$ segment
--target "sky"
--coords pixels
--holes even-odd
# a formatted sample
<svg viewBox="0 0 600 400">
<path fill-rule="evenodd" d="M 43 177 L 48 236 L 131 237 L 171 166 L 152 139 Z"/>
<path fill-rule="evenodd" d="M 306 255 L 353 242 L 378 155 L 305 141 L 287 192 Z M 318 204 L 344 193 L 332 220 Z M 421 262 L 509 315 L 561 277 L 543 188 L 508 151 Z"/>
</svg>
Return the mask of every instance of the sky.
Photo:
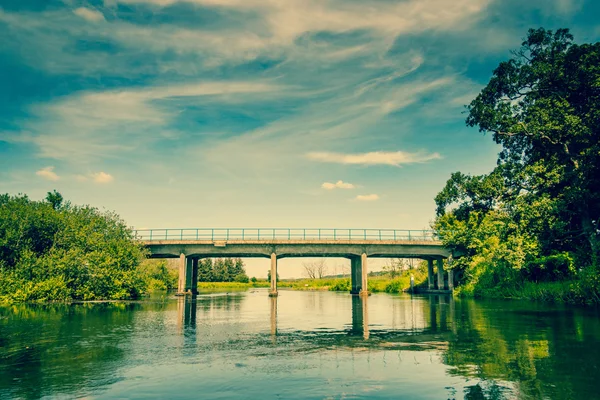
<svg viewBox="0 0 600 400">
<path fill-rule="evenodd" d="M 596 42 L 600 36 L 600 2 L 589 0 L 231 0 L 0 0 L 0 193 L 24 193 L 37 200 L 55 188 L 74 204 L 87 204 L 115 211 L 131 226 L 138 228 L 369 228 L 428 229 L 434 217 L 434 198 L 454 171 L 480 175 L 493 169 L 499 149 L 489 137 L 465 126 L 465 107 L 488 82 L 494 68 L 519 47 L 529 28 L 570 28 L 577 42 Z"/>
</svg>

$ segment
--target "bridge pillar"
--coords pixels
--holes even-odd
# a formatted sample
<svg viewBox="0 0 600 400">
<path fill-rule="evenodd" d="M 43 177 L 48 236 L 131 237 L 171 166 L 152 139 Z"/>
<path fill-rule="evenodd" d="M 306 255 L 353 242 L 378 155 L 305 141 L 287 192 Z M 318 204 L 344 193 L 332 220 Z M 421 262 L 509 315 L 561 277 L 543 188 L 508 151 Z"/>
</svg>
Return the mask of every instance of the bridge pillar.
<svg viewBox="0 0 600 400">
<path fill-rule="evenodd" d="M 270 297 L 274 297 L 278 296 L 277 285 L 277 257 L 275 253 L 271 253 L 271 283 L 269 295 Z"/>
<path fill-rule="evenodd" d="M 368 294 L 368 277 L 367 258 L 367 254 L 363 253 L 360 260 L 361 262 L 362 287 L 359 294 L 365 296 L 369 295 Z"/>
<path fill-rule="evenodd" d="M 361 258 L 357 257 L 350 258 L 351 266 L 351 289 L 350 293 L 354 295 L 358 295 L 361 291 L 362 287 L 362 267 Z"/>
<path fill-rule="evenodd" d="M 445 284 L 443 263 L 443 259 L 439 258 L 438 260 L 437 258 L 437 265 L 438 281 L 437 290 L 441 290 L 445 289 Z"/>
<path fill-rule="evenodd" d="M 199 260 L 198 258 L 194 258 L 192 264 L 192 280 L 191 291 L 194 295 L 198 294 L 198 268 Z"/>
<path fill-rule="evenodd" d="M 428 264 L 428 288 L 429 290 L 433 290 L 434 288 L 434 263 L 432 259 L 429 259 L 427 260 Z"/>
<path fill-rule="evenodd" d="M 190 294 L 192 293 L 193 279 L 193 271 L 194 259 L 190 257 L 186 257 L 185 283 L 185 292 L 186 294 Z"/>
<path fill-rule="evenodd" d="M 184 295 L 185 293 L 186 279 L 186 258 L 185 254 L 181 253 L 180 256 L 179 271 L 178 284 L 178 288 L 177 295 Z"/>
<path fill-rule="evenodd" d="M 453 260 L 452 255 L 448 258 L 448 290 L 453 291 L 454 287 L 453 273 L 452 264 Z"/>
</svg>

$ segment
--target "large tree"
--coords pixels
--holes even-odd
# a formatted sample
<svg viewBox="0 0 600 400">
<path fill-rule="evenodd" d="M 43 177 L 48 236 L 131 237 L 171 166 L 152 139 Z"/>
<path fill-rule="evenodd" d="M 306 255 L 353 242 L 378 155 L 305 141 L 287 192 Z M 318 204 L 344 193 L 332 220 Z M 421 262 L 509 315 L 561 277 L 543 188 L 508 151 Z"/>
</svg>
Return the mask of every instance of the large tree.
<svg viewBox="0 0 600 400">
<path fill-rule="evenodd" d="M 483 190 L 470 197 L 473 206 L 480 209 L 493 207 L 498 198 L 509 204 L 520 202 L 520 214 L 524 219 L 532 212 L 542 212 L 541 218 L 554 223 L 549 224 L 530 218 L 530 229 L 538 236 L 544 249 L 580 249 L 579 253 L 589 255 L 588 261 L 597 265 L 599 254 L 600 208 L 600 49 L 600 43 L 574 45 L 572 36 L 567 29 L 560 29 L 555 32 L 541 28 L 529 31 L 520 49 L 507 61 L 500 63 L 487 85 L 468 107 L 467 125 L 479 127 L 481 132 L 490 132 L 495 142 L 503 146 L 498 159 L 498 167 L 492 175 L 476 179 L 457 176 L 453 177 L 457 185 L 450 184 L 438 200 L 438 215 L 444 214 L 444 208 L 454 200 L 460 202 L 460 195 L 470 194 L 455 188 L 477 187 Z M 490 178 L 499 178 L 496 188 L 502 188 L 502 194 L 490 186 Z"/>
</svg>

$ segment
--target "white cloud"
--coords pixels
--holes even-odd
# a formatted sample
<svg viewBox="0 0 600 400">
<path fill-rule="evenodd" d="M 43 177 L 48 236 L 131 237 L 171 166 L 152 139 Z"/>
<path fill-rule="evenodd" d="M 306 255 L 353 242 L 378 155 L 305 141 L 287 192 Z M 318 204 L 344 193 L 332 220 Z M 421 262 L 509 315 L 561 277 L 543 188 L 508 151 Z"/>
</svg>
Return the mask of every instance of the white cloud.
<svg viewBox="0 0 600 400">
<path fill-rule="evenodd" d="M 48 180 L 53 181 L 57 181 L 61 178 L 53 171 L 54 167 L 53 166 L 49 166 L 37 171 L 36 175 Z"/>
<path fill-rule="evenodd" d="M 312 152 L 307 154 L 307 158 L 317 161 L 333 163 L 359 165 L 386 165 L 399 166 L 403 164 L 420 163 L 442 158 L 439 153 L 430 153 L 420 152 L 412 153 L 400 151 L 392 152 L 377 151 L 377 152 L 350 154 L 327 152 Z"/>
<path fill-rule="evenodd" d="M 101 12 L 87 8 L 83 7 L 81 7 L 74 10 L 73 13 L 78 16 L 90 22 L 98 22 L 103 21 L 105 20 L 104 16 Z"/>
<path fill-rule="evenodd" d="M 371 194 L 367 195 L 357 195 L 355 199 L 359 201 L 375 201 L 379 199 L 379 196 L 376 194 Z"/>
<path fill-rule="evenodd" d="M 341 189 L 353 189 L 356 187 L 353 184 L 344 182 L 341 180 L 339 180 L 335 183 L 325 182 L 320 186 L 324 189 L 330 190 L 338 188 Z"/>
<path fill-rule="evenodd" d="M 114 180 L 113 176 L 107 173 L 103 172 L 99 172 L 91 174 L 91 178 L 97 183 L 109 183 L 113 181 Z"/>
</svg>

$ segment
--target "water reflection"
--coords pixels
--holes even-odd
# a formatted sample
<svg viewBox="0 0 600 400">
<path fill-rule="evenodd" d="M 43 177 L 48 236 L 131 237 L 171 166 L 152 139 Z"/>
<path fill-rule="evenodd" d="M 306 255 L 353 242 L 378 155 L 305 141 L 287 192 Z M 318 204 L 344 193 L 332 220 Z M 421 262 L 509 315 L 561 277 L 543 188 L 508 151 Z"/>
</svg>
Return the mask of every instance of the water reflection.
<svg viewBox="0 0 600 400">
<path fill-rule="evenodd" d="M 193 397 L 195 393 L 203 393 L 208 397 L 280 397 L 284 398 L 365 397 L 496 399 L 508 397 L 540 399 L 594 398 L 596 383 L 600 377 L 600 315 L 598 311 L 516 302 L 481 302 L 457 300 L 447 296 L 403 296 L 375 295 L 363 298 L 328 292 L 281 292 L 279 297 L 268 298 L 265 291 L 241 293 L 215 293 L 196 297 L 129 303 L 0 307 L 0 398 L 82 397 L 89 396 L 96 398 Z"/>
<path fill-rule="evenodd" d="M 277 297 L 269 297 L 270 307 L 270 333 L 272 338 L 272 342 L 275 344 L 276 343 L 277 329 Z"/>
<path fill-rule="evenodd" d="M 362 335 L 364 340 L 369 340 L 368 309 L 368 297 L 352 296 L 352 326 L 351 333 L 355 334 Z"/>
</svg>

